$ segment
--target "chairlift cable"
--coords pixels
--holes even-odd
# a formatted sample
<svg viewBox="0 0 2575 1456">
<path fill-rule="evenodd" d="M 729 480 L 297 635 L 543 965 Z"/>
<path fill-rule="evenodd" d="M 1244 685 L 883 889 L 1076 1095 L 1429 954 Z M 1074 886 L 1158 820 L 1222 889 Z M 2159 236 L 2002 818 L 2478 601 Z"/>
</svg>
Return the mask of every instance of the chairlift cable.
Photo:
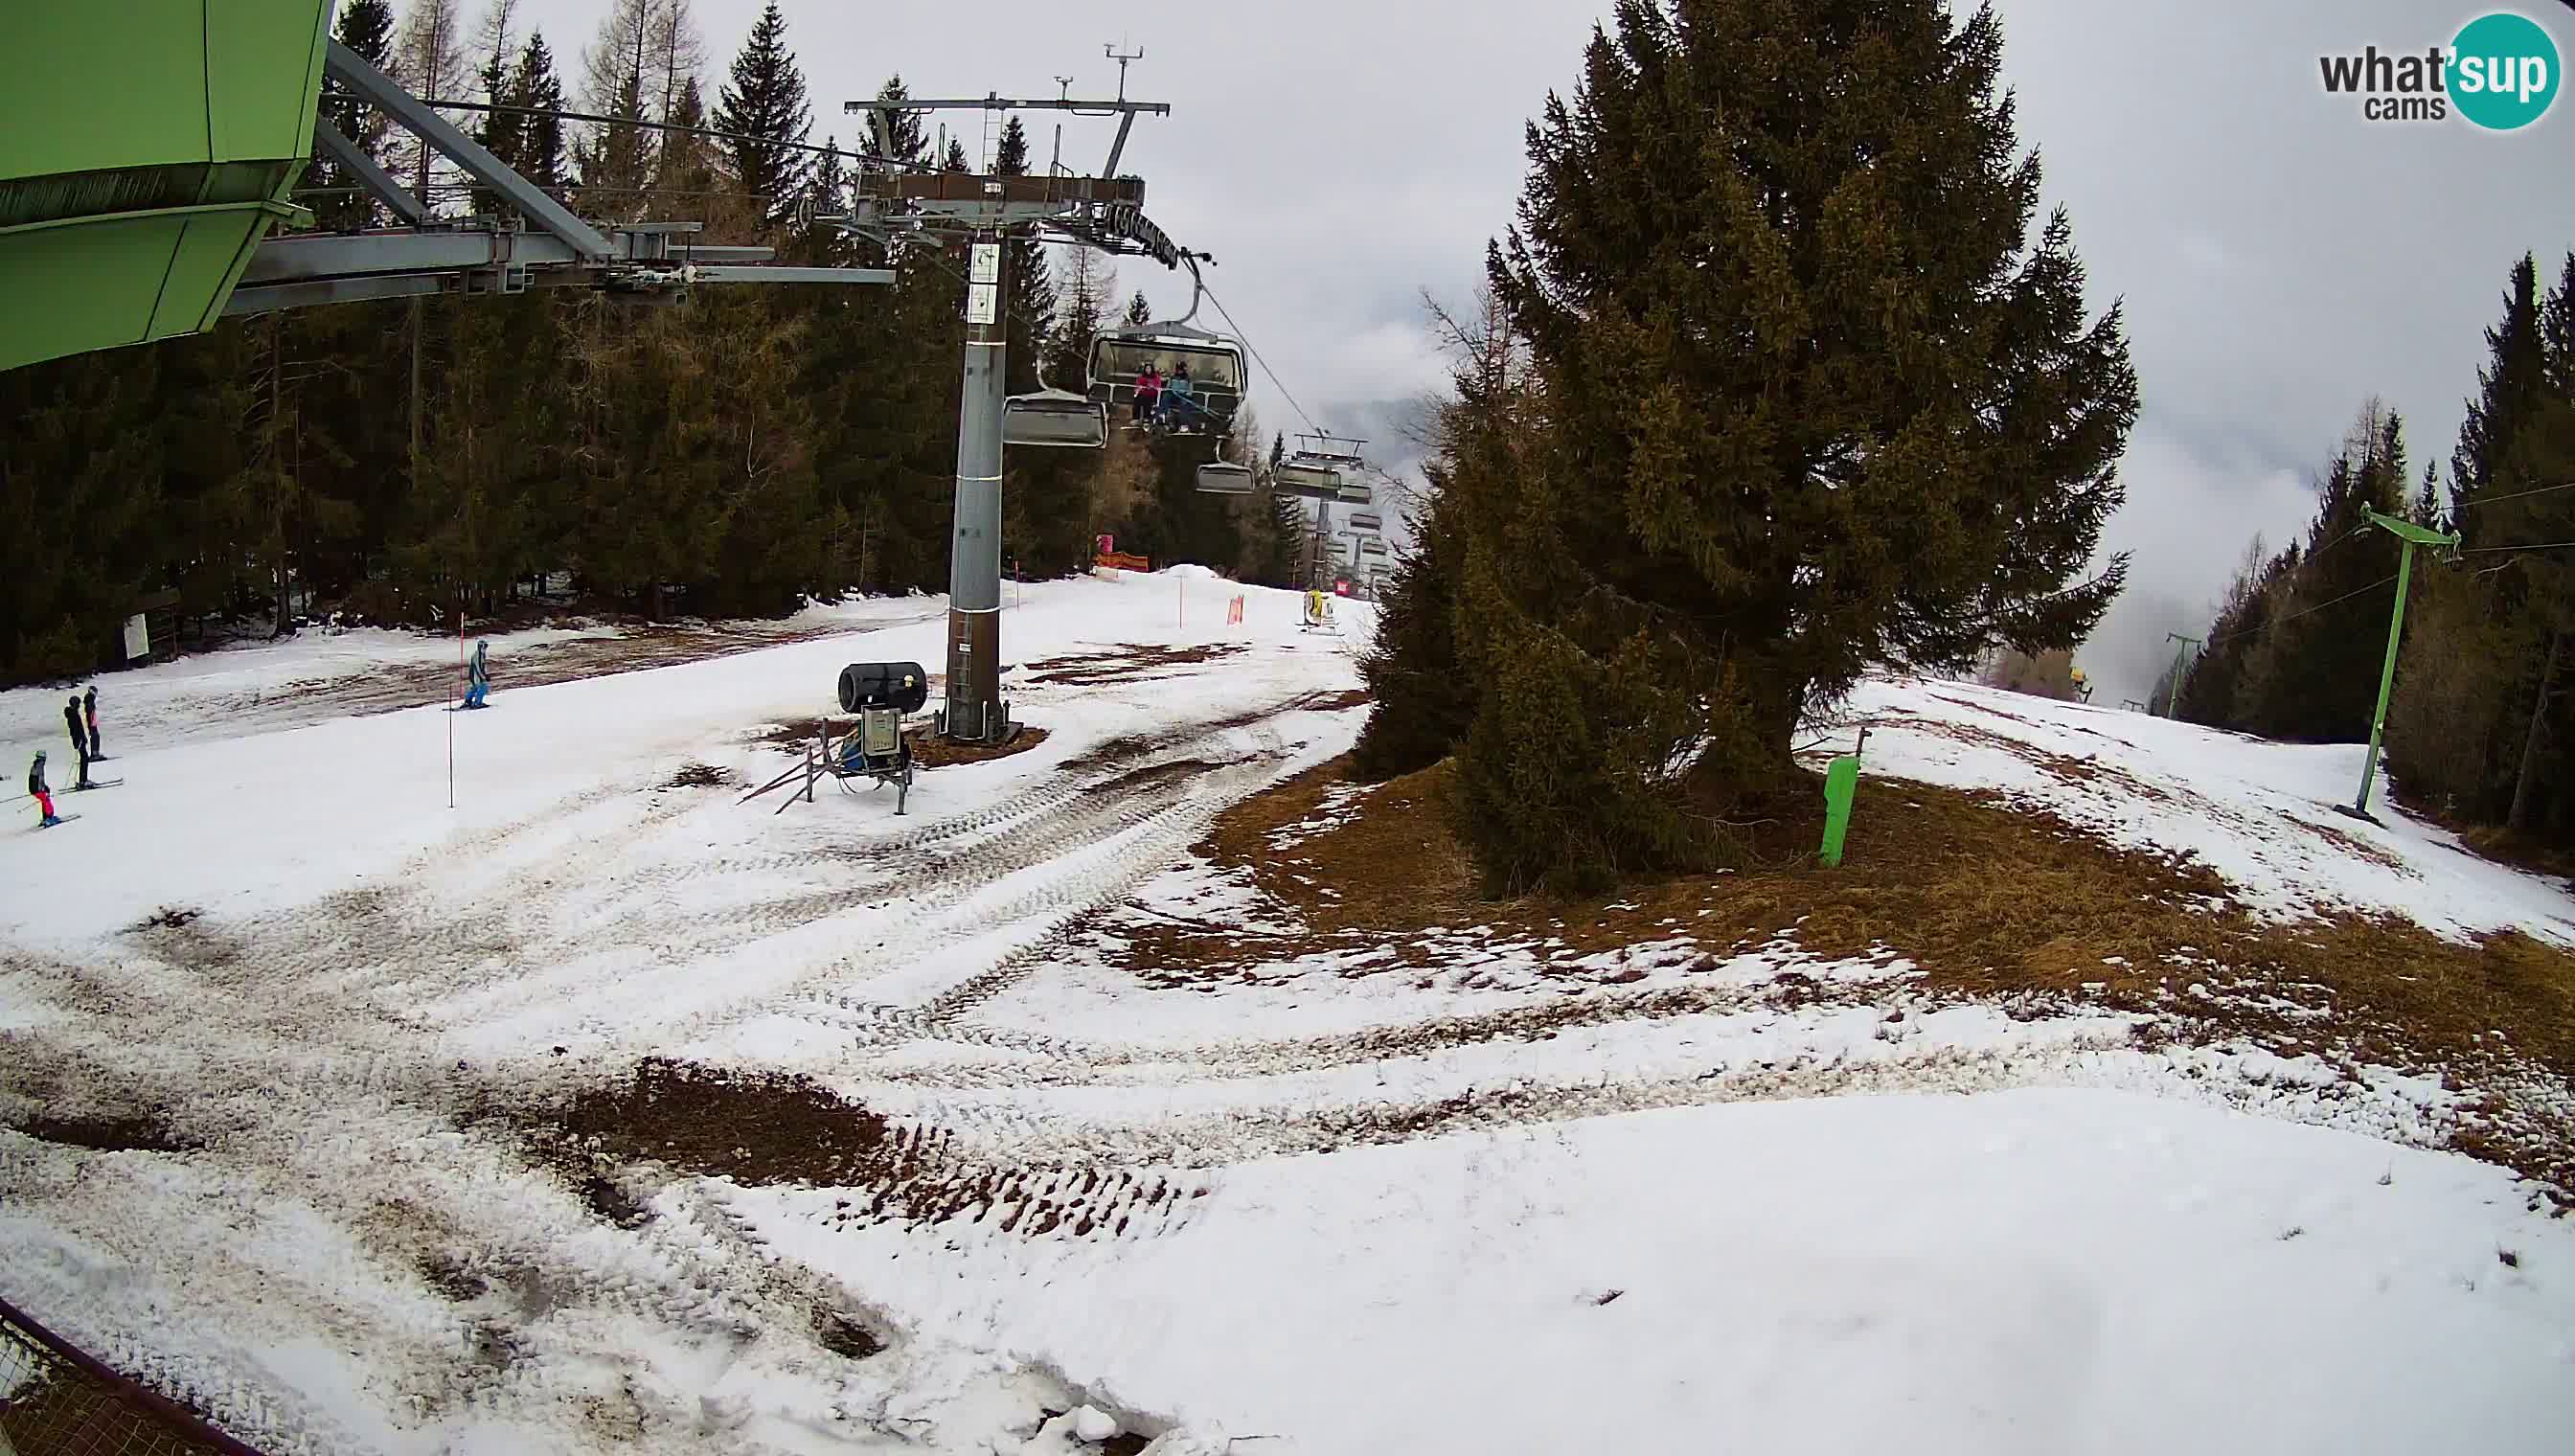
<svg viewBox="0 0 2575 1456">
<path fill-rule="evenodd" d="M 1212 288 L 1206 286 L 1202 277 L 1198 284 L 1210 302 L 1214 303 L 1238 339 L 1242 341 L 1246 349 L 1307 426 L 1317 435 L 1323 434 L 1318 425 L 1289 391 L 1254 345 L 1247 332 L 1236 321 Z"/>
<path fill-rule="evenodd" d="M 2520 552 L 2550 550 L 2575 547 L 2575 540 L 2556 542 L 2468 548 L 2460 550 L 2460 555 L 2506 552 Z"/>
<path fill-rule="evenodd" d="M 2366 594 L 2396 581 L 2396 574 L 2392 574 L 2370 585 L 2336 598 L 2266 622 L 2255 628 L 2242 629 L 2237 632 L 2210 639 L 2202 645 L 2202 655 L 2217 644 L 2273 628 Z"/>
<path fill-rule="evenodd" d="M 2486 497 L 2457 503 L 2452 510 L 2462 510 L 2566 490 L 2575 489 L 2575 480 L 2558 484 L 2496 497 Z"/>
</svg>

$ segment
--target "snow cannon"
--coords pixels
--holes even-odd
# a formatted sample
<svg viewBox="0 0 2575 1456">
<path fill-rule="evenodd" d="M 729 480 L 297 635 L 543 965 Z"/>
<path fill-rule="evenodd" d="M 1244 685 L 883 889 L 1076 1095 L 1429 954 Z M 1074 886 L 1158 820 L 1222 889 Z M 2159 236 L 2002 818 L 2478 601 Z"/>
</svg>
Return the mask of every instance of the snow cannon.
<svg viewBox="0 0 2575 1456">
<path fill-rule="evenodd" d="M 891 709 L 904 715 L 918 712 L 926 705 L 929 693 L 928 676 L 919 663 L 850 664 L 840 674 L 838 689 L 842 711 L 855 714 L 869 708 Z"/>
</svg>

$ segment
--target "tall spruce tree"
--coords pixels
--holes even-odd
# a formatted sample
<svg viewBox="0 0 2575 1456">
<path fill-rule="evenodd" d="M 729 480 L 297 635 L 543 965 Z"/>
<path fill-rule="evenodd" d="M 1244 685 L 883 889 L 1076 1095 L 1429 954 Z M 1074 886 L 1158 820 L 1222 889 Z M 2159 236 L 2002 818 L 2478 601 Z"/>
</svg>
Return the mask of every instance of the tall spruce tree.
<svg viewBox="0 0 2575 1456">
<path fill-rule="evenodd" d="M 714 128 L 732 134 L 725 142 L 735 182 L 762 201 L 764 224 L 775 228 L 792 216 L 803 193 L 810 168 L 807 154 L 800 149 L 812 126 L 806 83 L 793 52 L 787 47 L 785 20 L 776 0 L 769 0 L 732 67 L 730 79 L 721 90 Z"/>
<path fill-rule="evenodd" d="M 715 148 L 710 139 L 683 131 L 665 133 L 655 179 L 656 205 L 670 220 L 696 220 L 723 210 L 714 206 L 719 192 Z M 696 79 L 684 79 L 669 116 L 670 125 L 703 131 L 708 124 Z"/>
<path fill-rule="evenodd" d="M 801 220 L 793 241 L 797 261 L 807 266 L 845 266 L 856 257 L 849 235 L 831 219 L 847 219 L 852 213 L 851 181 L 835 136 L 826 136 L 824 152 L 813 162 L 805 182 Z"/>
<path fill-rule="evenodd" d="M 2453 461 L 2453 524 L 2471 543 L 2473 570 L 2425 572 L 2418 562 L 2386 743 L 2391 784 L 2400 796 L 2466 822 L 2505 825 L 2543 844 L 2575 845 L 2575 589 L 2562 551 L 2539 549 L 2575 538 L 2575 254 L 2568 255 L 2558 286 L 2539 299 L 2535 259 L 2520 259 L 2510 270 L 2504 319 L 2484 332 L 2489 352 Z"/>
<path fill-rule="evenodd" d="M 478 64 L 477 79 L 487 110 L 479 114 L 473 125 L 474 139 L 506 165 L 519 168 L 528 118 L 510 108 L 519 104 L 515 89 L 517 52 L 514 29 L 518 0 L 491 0 L 479 24 L 474 51 Z M 479 182 L 470 192 L 475 213 L 496 216 L 505 211 L 499 194 Z"/>
<path fill-rule="evenodd" d="M 635 123 L 648 120 L 645 81 L 654 0 L 612 0 L 595 39 L 584 55 L 583 109 L 613 120 L 592 126 L 592 135 L 575 149 L 581 208 L 587 215 L 618 220 L 641 218 L 654 163 L 654 135 Z"/>
<path fill-rule="evenodd" d="M 917 167 L 928 160 L 930 147 L 925 112 L 899 109 L 888 113 L 868 112 L 871 154 L 896 167 Z M 898 72 L 880 87 L 879 101 L 901 101 L 909 97 L 909 88 Z"/>
<path fill-rule="evenodd" d="M 560 201 L 569 185 L 569 162 L 560 112 L 565 109 L 565 92 L 541 29 L 534 31 L 518 59 L 511 84 L 513 103 L 524 109 L 516 167 L 525 178 Z"/>
<path fill-rule="evenodd" d="M 2546 299 L 2539 318 L 2542 362 L 2536 386 L 2495 470 L 2481 516 L 2491 537 L 2528 549 L 2512 554 L 2522 618 L 2517 635 L 2530 646 L 2518 655 L 2524 685 L 2512 701 L 2521 731 L 2510 761 L 2512 786 L 2504 817 L 2507 827 L 2526 834 L 2551 819 L 2560 830 L 2575 821 L 2567 803 L 2575 782 L 2575 718 L 2567 703 L 2575 629 L 2575 568 L 2556 545 L 2575 540 L 2575 252 L 2569 252 L 2559 282 Z"/>
<path fill-rule="evenodd" d="M 2265 736 L 2300 741 L 2362 741 L 2367 739 L 2384 658 L 2401 543 L 2370 520 L 2369 511 L 2392 516 L 2403 514 L 2410 486 L 2399 418 L 2374 400 L 2363 409 L 2318 486 L 2318 504 L 2299 564 L 2286 575 L 2271 606 L 2272 618 L 2246 654 L 2233 705 L 2239 726 Z"/>
<path fill-rule="evenodd" d="M 2494 475 L 2515 431 L 2545 387 L 2546 350 L 2542 336 L 2535 256 L 2525 255 L 2512 269 L 2504 298 L 2504 315 L 2496 326 L 2485 331 L 2490 361 L 2479 372 L 2480 394 L 2469 401 L 2452 461 L 2453 512 L 2459 517 L 2463 547 L 2484 546 L 2491 527 L 2478 513 L 2463 508 L 2490 492 Z"/>
<path fill-rule="evenodd" d="M 1007 323 L 1010 388 L 1017 393 L 1036 386 L 1038 364 L 1047 358 L 1054 342 L 1051 337 L 1058 309 L 1053 282 L 1042 243 L 1022 237 L 1005 243 L 1006 296 L 1010 302 L 1011 316 Z M 1028 173 L 1030 158 L 1027 132 L 1015 115 L 1007 120 L 998 144 L 994 166 L 997 176 L 1022 176 Z M 1080 393 L 1081 383 L 1064 386 Z"/>
<path fill-rule="evenodd" d="M 1125 322 L 1131 325 L 1140 325 L 1152 322 L 1152 313 L 1150 304 L 1141 288 L 1135 293 L 1126 310 Z"/>
<path fill-rule="evenodd" d="M 1527 137 L 1531 166 L 1515 229 L 1487 267 L 1512 333 L 1531 353 L 1545 405 L 1533 439 L 1500 441 L 1452 467 L 1464 536 L 1461 585 L 1483 692 L 1458 778 L 1457 819 L 1492 887 L 1600 881 L 1620 870 L 1704 863 L 1725 853 L 1711 808 L 1777 779 L 1807 707 L 1845 691 L 1872 662 L 1964 670 L 1998 643 L 2032 652 L 2081 642 L 2124 582 L 2124 554 L 2079 581 L 2122 494 L 2114 471 L 2136 412 L 2136 387 L 2117 306 L 2089 324 L 2068 220 L 2060 210 L 2031 236 L 2042 184 L 2035 156 L 2016 160 L 2013 101 L 1998 91 L 2002 26 L 1988 7 L 1955 26 L 1937 0 L 1708 0 L 1676 10 L 1657 0 L 1618 0 L 1614 36 L 1596 29 L 1574 99 L 1551 98 Z"/>
<path fill-rule="evenodd" d="M 2283 553 L 2269 554 L 2259 534 L 2251 542 L 2182 683 L 2175 717 L 2202 725 L 2230 728 L 2244 726 L 2237 694 L 2247 656 L 2268 625 L 2273 602 L 2280 593 L 2282 581 L 2298 562 L 2299 547 L 2294 543 Z"/>
</svg>

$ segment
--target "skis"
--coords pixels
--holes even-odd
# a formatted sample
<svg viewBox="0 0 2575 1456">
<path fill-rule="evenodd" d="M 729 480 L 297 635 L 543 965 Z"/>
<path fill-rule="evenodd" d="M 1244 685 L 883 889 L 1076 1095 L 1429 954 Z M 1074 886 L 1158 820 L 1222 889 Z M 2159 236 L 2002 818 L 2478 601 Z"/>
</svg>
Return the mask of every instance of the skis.
<svg viewBox="0 0 2575 1456">
<path fill-rule="evenodd" d="M 37 826 L 40 831 L 46 828 L 55 827 L 81 817 L 79 813 L 57 814 L 52 823 L 41 823 Z"/>
<path fill-rule="evenodd" d="M 451 706 L 443 711 L 453 713 L 468 711 L 480 711 L 488 709 L 492 706 L 488 704 L 470 704 Z"/>
<path fill-rule="evenodd" d="M 93 780 L 86 784 L 76 784 L 68 786 L 64 791 L 85 791 L 93 789 L 120 785 L 126 780 L 120 778 L 112 780 Z"/>
</svg>

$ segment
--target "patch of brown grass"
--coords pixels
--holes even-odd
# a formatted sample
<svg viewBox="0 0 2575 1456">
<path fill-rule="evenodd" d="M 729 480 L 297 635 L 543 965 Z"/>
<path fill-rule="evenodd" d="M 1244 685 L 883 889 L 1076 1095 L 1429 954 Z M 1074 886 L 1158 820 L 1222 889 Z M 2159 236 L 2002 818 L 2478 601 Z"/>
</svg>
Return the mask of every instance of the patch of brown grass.
<svg viewBox="0 0 2575 1456">
<path fill-rule="evenodd" d="M 1863 777 L 1839 869 L 1814 862 L 1823 811 L 1818 777 L 1764 804 L 1746 829 L 1761 868 L 1630 885 L 1609 901 L 1476 901 L 1470 860 L 1432 805 L 1446 764 L 1384 783 L 1361 799 L 1349 820 L 1275 851 L 1269 833 L 1311 816 L 1342 774 L 1338 759 L 1233 808 L 1201 847 L 1221 864 L 1250 869 L 1259 887 L 1295 907 L 1320 936 L 1403 945 L 1428 928 L 1491 924 L 1497 933 L 1558 936 L 1581 954 L 1675 933 L 1691 934 L 1710 952 L 1744 951 L 1788 934 L 1807 952 L 1841 959 L 1891 951 L 1916 963 L 1923 987 L 1964 997 L 2042 997 L 2158 1014 L 2174 1034 L 2197 1040 L 2242 1037 L 2280 1052 L 2400 1067 L 2479 1087 L 2511 1082 L 2519 1058 L 2559 1084 L 2575 1074 L 2575 954 L 2513 931 L 2453 942 L 2399 917 L 2344 914 L 2286 925 L 2254 917 L 2213 870 L 2180 852 L 2160 854 L 2112 845 L 2066 821 L 1983 793 Z M 2504 1096 L 2457 1143 L 2564 1189 L 2575 1189 L 2575 1130 Z M 1212 926 L 1158 943 L 1157 955 L 1225 956 L 1224 931 Z"/>
<path fill-rule="evenodd" d="M 1431 798 L 1446 771 L 1440 765 L 1374 785 L 1345 822 L 1280 850 L 1268 843 L 1274 832 L 1315 816 L 1330 789 L 1347 785 L 1345 756 L 1316 766 L 1231 808 L 1218 819 L 1202 849 L 1220 864 L 1249 866 L 1273 892 L 1293 903 L 1317 930 L 1411 928 L 1460 920 L 1473 905 L 1473 868 L 1468 857 L 1442 820 Z M 1306 886 L 1288 876 L 1296 871 L 1322 882 Z"/>
</svg>

